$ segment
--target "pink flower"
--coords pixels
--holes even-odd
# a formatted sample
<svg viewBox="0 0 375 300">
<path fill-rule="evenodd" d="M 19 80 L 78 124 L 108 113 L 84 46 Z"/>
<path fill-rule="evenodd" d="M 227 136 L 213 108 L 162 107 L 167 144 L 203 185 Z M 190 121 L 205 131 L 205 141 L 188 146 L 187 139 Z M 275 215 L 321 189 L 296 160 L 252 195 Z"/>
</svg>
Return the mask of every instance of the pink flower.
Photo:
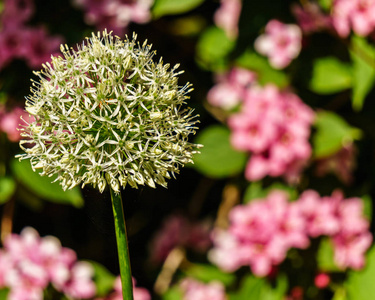
<svg viewBox="0 0 375 300">
<path fill-rule="evenodd" d="M 95 299 L 98 300 L 123 300 L 122 292 L 122 288 L 121 279 L 119 275 L 115 280 L 114 285 L 114 292 L 112 293 L 108 296 L 103 299 Z M 136 281 L 133 277 L 133 296 L 134 300 L 151 300 L 151 296 L 147 289 L 139 287 L 136 286 Z"/>
<path fill-rule="evenodd" d="M 221 0 L 221 5 L 215 13 L 214 17 L 214 21 L 216 25 L 224 30 L 226 34 L 229 38 L 233 38 L 237 37 L 238 33 L 238 23 L 242 7 L 241 0 Z"/>
<path fill-rule="evenodd" d="M 1 18 L 1 22 L 3 26 L 7 29 L 17 27 L 28 21 L 33 14 L 35 9 L 33 0 L 4 0 L 4 8 L 2 12 Z"/>
<path fill-rule="evenodd" d="M 180 284 L 180 288 L 182 289 L 183 293 L 183 300 L 226 300 L 227 298 L 225 292 L 224 286 L 219 282 L 211 282 L 207 284 L 198 281 L 191 278 L 184 278 Z"/>
<path fill-rule="evenodd" d="M 42 64 L 51 59 L 51 55 L 59 55 L 59 48 L 63 41 L 62 37 L 58 36 L 49 36 L 44 28 L 40 27 L 41 28 L 30 29 L 25 32 L 22 51 L 22 54 L 31 68 L 39 68 Z"/>
<path fill-rule="evenodd" d="M 133 277 L 133 294 L 134 300 L 151 300 L 151 296 L 147 289 L 141 287 L 137 287 L 136 284 L 137 283 L 135 279 Z M 121 279 L 120 281 L 120 290 L 121 292 Z M 117 287 L 118 285 L 119 280 L 117 278 Z M 118 290 L 119 292 L 119 289 L 117 289 Z"/>
<path fill-rule="evenodd" d="M 223 75 L 219 78 L 218 82 L 215 86 L 211 88 L 207 95 L 207 99 L 210 104 L 214 106 L 220 107 L 226 110 L 230 110 L 239 104 L 245 96 L 246 90 L 249 87 L 253 84 L 256 78 L 255 73 L 243 68 L 235 67 L 230 72 Z"/>
<path fill-rule="evenodd" d="M 0 251 L 0 289 L 4 288 L 6 285 L 6 274 L 11 271 L 12 265 L 12 264 L 10 260 L 9 259 L 8 255 L 5 251 L 1 250 Z"/>
<path fill-rule="evenodd" d="M 340 268 L 344 269 L 348 267 L 355 269 L 360 269 L 364 267 L 365 263 L 365 254 L 369 247 L 371 246 L 373 238 L 370 232 L 366 231 L 366 232 L 360 234 L 352 235 L 339 234 L 333 237 L 334 250 L 334 259 L 336 263 Z"/>
<path fill-rule="evenodd" d="M 258 276 L 265 276 L 271 273 L 273 267 L 281 263 L 286 257 L 287 252 L 291 247 L 303 249 L 310 245 L 309 237 L 328 236 L 332 239 L 336 264 L 343 269 L 349 267 L 357 269 L 364 265 L 364 255 L 372 241 L 372 236 L 369 231 L 369 223 L 363 216 L 363 205 L 361 199 L 357 198 L 344 199 L 341 191 L 334 191 L 331 196 L 320 197 L 318 193 L 312 190 L 305 191 L 296 202 L 288 202 L 287 193 L 275 190 L 270 192 L 266 198 L 253 200 L 247 204 L 235 206 L 230 212 L 229 217 L 230 224 L 227 230 L 216 229 L 211 233 L 214 246 L 208 253 L 209 260 L 227 272 L 232 272 L 243 266 L 249 266 L 254 274 Z"/>
<path fill-rule="evenodd" d="M 178 246 L 187 247 L 199 252 L 203 252 L 208 249 L 211 243 L 209 237 L 211 226 L 210 222 L 205 221 L 201 222 L 192 222 L 185 217 L 179 214 L 175 214 L 167 218 L 164 222 L 162 227 L 156 235 L 151 243 L 150 249 L 151 255 L 151 260 L 154 262 L 163 262 L 173 248 Z"/>
<path fill-rule="evenodd" d="M 301 44 L 302 34 L 300 29 L 297 25 L 291 24 L 284 24 L 276 20 L 271 20 L 266 26 L 265 33 L 257 38 L 254 45 L 256 50 L 260 53 L 268 57 L 271 65 L 277 69 L 282 69 L 289 65 L 292 60 L 297 57 L 301 49 Z"/>
<path fill-rule="evenodd" d="M 49 61 L 52 55 L 57 55 L 61 44 L 64 40 L 58 36 L 49 36 L 44 28 L 9 27 L 0 32 L 0 68 L 4 67 L 14 59 L 25 59 L 31 68 L 39 68 L 43 62 Z"/>
<path fill-rule="evenodd" d="M 252 86 L 246 90 L 243 104 L 240 112 L 232 115 L 228 120 L 228 124 L 231 129 L 231 144 L 237 149 L 243 151 L 249 151 L 252 155 L 246 167 L 245 176 L 248 180 L 259 180 L 268 175 L 276 177 L 283 176 L 290 182 L 296 181 L 311 155 L 311 147 L 309 143 L 310 128 L 314 118 L 314 112 L 298 98 L 298 96 L 289 92 L 282 92 L 272 85 L 267 85 L 263 87 Z"/>
<path fill-rule="evenodd" d="M 37 232 L 29 227 L 23 230 L 20 235 L 13 234 L 7 237 L 4 242 L 4 249 L 0 254 L 0 263 L 4 258 L 6 261 L 0 268 L 0 286 L 10 288 L 10 299 L 20 300 L 36 300 L 43 299 L 43 290 L 50 284 L 57 290 L 65 293 L 69 297 L 84 299 L 94 297 L 96 290 L 95 285 L 91 278 L 93 274 L 92 266 L 87 263 L 78 262 L 74 251 L 70 249 L 61 247 L 59 240 L 53 237 L 47 237 L 41 238 Z"/>
<path fill-rule="evenodd" d="M 320 289 L 324 289 L 325 288 L 329 285 L 330 281 L 330 276 L 328 274 L 324 273 L 320 273 L 316 275 L 314 281 L 316 287 Z"/>
<path fill-rule="evenodd" d="M 5 113 L 0 114 L 0 131 L 4 132 L 6 133 L 9 140 L 13 142 L 18 142 L 21 138 L 19 130 L 20 129 L 20 125 L 22 122 L 20 118 L 22 117 L 26 122 L 31 122 L 35 119 L 34 118 L 29 116 L 29 114 L 23 109 L 19 107 L 15 107 L 11 112 Z"/>
<path fill-rule="evenodd" d="M 363 201 L 359 198 L 355 198 L 343 199 L 343 195 L 339 192 L 335 192 L 332 196 L 337 201 L 337 213 L 340 223 L 340 229 L 338 233 L 332 237 L 335 252 L 334 257 L 335 261 L 339 267 L 344 269 L 348 267 L 359 269 L 363 267 L 365 262 L 365 253 L 371 245 L 373 239 L 371 234 L 368 230 L 370 225 L 368 220 L 363 215 Z"/>
<path fill-rule="evenodd" d="M 74 0 L 73 3 L 74 4 L 85 11 L 85 15 L 84 18 L 86 23 L 90 25 L 94 24 L 99 25 L 105 21 L 100 19 L 105 19 L 103 15 L 105 12 L 105 6 L 108 1 L 106 0 Z"/>
<path fill-rule="evenodd" d="M 241 102 L 241 101 L 238 90 L 228 83 L 222 83 L 216 85 L 210 89 L 209 93 L 207 95 L 207 99 L 210 104 L 214 106 L 220 107 L 226 110 L 229 110 L 234 107 Z"/>
<path fill-rule="evenodd" d="M 187 219 L 180 215 L 173 215 L 165 220 L 161 229 L 155 236 L 151 244 L 152 261 L 159 262 L 164 261 L 170 252 L 175 246 L 183 244 L 186 240 L 188 223 Z"/>
<path fill-rule="evenodd" d="M 62 288 L 62 291 L 67 295 L 73 298 L 81 299 L 85 299 L 90 298 L 94 296 L 96 292 L 96 287 L 92 279 L 94 272 L 93 267 L 89 263 L 85 262 L 76 262 L 70 270 L 70 274 L 69 279 Z"/>
<path fill-rule="evenodd" d="M 332 195 L 320 198 L 318 194 L 314 191 L 305 191 L 297 202 L 307 221 L 307 232 L 313 237 L 324 235 L 330 236 L 333 242 L 334 250 L 334 260 L 339 267 L 344 269 L 348 267 L 356 269 L 363 268 L 365 259 L 364 254 L 370 246 L 372 241 L 372 236 L 369 231 L 369 221 L 363 217 L 363 201 L 359 198 L 354 198 L 344 199 L 343 194 L 339 191 L 334 191 Z"/>
<path fill-rule="evenodd" d="M 284 240 L 290 247 L 299 248 L 303 249 L 308 247 L 310 243 L 308 238 L 306 234 L 306 230 L 301 230 L 302 228 L 306 228 L 306 220 L 301 212 L 300 207 L 297 202 L 291 202 L 293 203 L 288 203 L 283 214 L 284 219 L 282 223 L 281 229 L 282 236 Z"/>
<path fill-rule="evenodd" d="M 39 288 L 36 287 L 31 285 L 25 284 L 26 285 L 21 285 L 16 288 L 12 287 L 7 297 L 7 300 L 43 300 L 43 289 Z"/>
<path fill-rule="evenodd" d="M 337 213 L 341 223 L 340 233 L 346 235 L 354 235 L 359 234 L 366 231 L 369 227 L 369 221 L 363 217 L 363 203 L 361 199 L 357 198 L 350 198 L 339 202 Z"/>
<path fill-rule="evenodd" d="M 375 0 L 336 0 L 333 2 L 332 15 L 333 25 L 337 32 L 341 37 L 346 37 L 350 34 L 351 28 L 357 34 L 361 36 L 367 36 L 374 30 L 375 26 Z"/>
<path fill-rule="evenodd" d="M 309 235 L 313 237 L 317 237 L 321 235 L 326 235 L 330 236 L 335 234 L 340 231 L 340 221 L 337 215 L 337 201 L 331 197 L 327 197 L 321 198 L 318 193 L 312 190 L 308 190 L 303 193 L 298 200 L 298 204 L 307 222 L 307 227 L 306 229 Z"/>
<path fill-rule="evenodd" d="M 252 155 L 251 159 L 248 161 L 245 172 L 245 177 L 254 181 L 260 180 L 270 173 L 270 165 L 269 160 L 261 155 Z M 234 142 L 236 141 L 231 140 Z"/>
<path fill-rule="evenodd" d="M 252 85 L 256 79 L 257 75 L 253 72 L 247 69 L 239 67 L 234 67 L 227 75 L 229 83 L 239 88 L 244 89 Z"/>
<path fill-rule="evenodd" d="M 151 300 L 151 298 L 150 294 L 147 289 L 138 287 L 134 287 L 133 290 L 133 294 L 134 300 Z"/>
<path fill-rule="evenodd" d="M 292 6 L 292 11 L 295 16 L 297 20 L 299 25 L 304 33 L 308 34 L 330 28 L 331 26 L 331 18 L 323 13 L 320 8 L 318 4 L 314 2 L 304 2 L 302 6 L 296 4 Z"/>
<path fill-rule="evenodd" d="M 21 58 L 24 52 L 24 40 L 25 32 L 24 28 L 14 27 L 9 27 L 11 28 L 0 30 L 0 68 L 2 68 L 9 64 L 13 59 L 17 58 Z"/>
<path fill-rule="evenodd" d="M 113 18 L 115 23 L 117 27 L 126 27 L 130 22 L 143 23 L 149 22 L 151 18 L 150 9 L 151 5 L 153 4 L 153 0 L 145 0 L 129 1 L 113 0 L 108 2 L 106 9 L 107 14 Z"/>
<path fill-rule="evenodd" d="M 305 220 L 298 206 L 294 203 L 289 203 L 286 194 L 280 191 L 273 191 L 264 199 L 253 200 L 249 203 L 245 205 L 239 205 L 233 208 L 229 215 L 230 225 L 227 231 L 214 231 L 213 237 L 214 247 L 209 253 L 209 259 L 223 269 L 227 271 L 233 271 L 242 266 L 250 266 L 254 274 L 258 276 L 267 276 L 271 271 L 273 266 L 279 264 L 285 259 L 287 251 L 292 247 L 301 248 L 306 248 L 309 244 L 309 240 L 305 231 Z"/>
<path fill-rule="evenodd" d="M 152 0 L 137 0 L 133 1 L 113 0 L 75 0 L 75 4 L 80 7 L 85 11 L 85 22 L 90 25 L 95 25 L 98 29 L 102 30 L 106 28 L 113 31 L 117 34 L 122 35 L 125 31 L 130 22 L 143 23 L 150 21 L 151 17 L 150 9 L 154 1 Z"/>
<path fill-rule="evenodd" d="M 222 269 L 228 272 L 232 272 L 238 269 L 240 266 L 247 265 L 248 261 L 248 255 L 246 247 L 242 245 L 240 240 L 238 239 L 228 231 L 220 230 L 221 229 L 216 229 L 212 232 L 211 237 L 214 243 L 214 248 L 208 252 L 208 256 L 209 260 L 217 265 Z"/>
</svg>

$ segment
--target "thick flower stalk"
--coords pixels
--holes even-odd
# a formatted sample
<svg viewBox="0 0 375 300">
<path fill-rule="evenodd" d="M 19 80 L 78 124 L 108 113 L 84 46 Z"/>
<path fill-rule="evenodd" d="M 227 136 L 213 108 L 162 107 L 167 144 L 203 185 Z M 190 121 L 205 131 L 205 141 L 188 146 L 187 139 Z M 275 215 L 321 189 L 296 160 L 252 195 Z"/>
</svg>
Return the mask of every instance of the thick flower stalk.
<svg viewBox="0 0 375 300">
<path fill-rule="evenodd" d="M 42 169 L 41 175 L 51 176 L 56 174 L 64 190 L 77 186 L 91 184 L 102 192 L 108 183 L 116 193 L 128 183 L 130 186 L 147 185 L 154 188 L 156 184 L 167 186 L 166 180 L 179 171 L 179 167 L 193 161 L 192 157 L 199 145 L 188 142 L 188 136 L 195 131 L 197 121 L 192 109 L 183 107 L 188 94 L 192 89 L 189 83 L 183 86 L 178 86 L 178 64 L 172 68 L 161 59 L 156 64 L 152 59 L 155 53 L 146 42 L 142 45 L 136 42 L 136 38 L 123 40 L 105 31 L 90 38 L 75 50 L 62 45 L 61 49 L 63 56 L 53 56 L 51 64 L 46 63 L 41 71 L 34 73 L 39 76 L 39 81 L 33 81 L 30 96 L 26 98 L 26 111 L 35 118 L 35 122 L 29 123 L 20 131 L 24 139 L 19 144 L 26 154 L 19 155 L 19 159 L 30 159 L 33 169 Z"/>
</svg>

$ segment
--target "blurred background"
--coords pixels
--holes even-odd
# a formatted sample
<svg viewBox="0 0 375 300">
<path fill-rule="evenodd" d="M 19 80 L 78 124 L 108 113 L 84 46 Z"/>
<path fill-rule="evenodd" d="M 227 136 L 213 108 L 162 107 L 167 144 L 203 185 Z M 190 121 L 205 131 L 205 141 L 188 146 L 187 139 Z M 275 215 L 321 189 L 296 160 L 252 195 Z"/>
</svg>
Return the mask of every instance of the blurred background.
<svg viewBox="0 0 375 300">
<path fill-rule="evenodd" d="M 186 103 L 200 115 L 199 131 L 191 140 L 204 146 L 192 165 L 185 166 L 176 178 L 169 181 L 168 188 L 126 188 L 122 193 L 128 231 L 132 270 L 138 285 L 146 288 L 152 299 L 295 299 L 375 299 L 375 288 L 372 283 L 375 266 L 375 254 L 372 248 L 374 179 L 375 106 L 373 88 L 375 80 L 375 0 L 286 0 L 282 1 L 212 0 L 1 0 L 0 5 L 0 219 L 1 246 L 6 250 L 6 240 L 10 233 L 18 234 L 26 227 L 33 227 L 41 237 L 52 235 L 59 239 L 62 245 L 75 251 L 79 260 L 90 261 L 106 269 L 111 275 L 96 271 L 94 281 L 101 294 L 86 298 L 110 299 L 114 277 L 119 274 L 116 245 L 109 191 L 102 194 L 90 187 L 80 187 L 64 192 L 59 184 L 32 171 L 29 161 L 19 162 L 14 156 L 22 152 L 19 146 L 20 117 L 29 118 L 24 109 L 25 97 L 30 94 L 31 79 L 38 79 L 35 74 L 52 55 L 59 55 L 60 43 L 74 48 L 94 32 L 106 29 L 121 37 L 136 33 L 141 44 L 146 39 L 156 52 L 155 61 L 162 57 L 165 63 L 180 64 L 180 86 L 190 81 L 194 89 Z M 12 288 L 2 277 L 0 265 L 0 285 L 5 299 Z M 44 299 L 66 299 L 67 295 L 44 293 Z M 204 298 L 198 298 L 198 290 Z"/>
</svg>

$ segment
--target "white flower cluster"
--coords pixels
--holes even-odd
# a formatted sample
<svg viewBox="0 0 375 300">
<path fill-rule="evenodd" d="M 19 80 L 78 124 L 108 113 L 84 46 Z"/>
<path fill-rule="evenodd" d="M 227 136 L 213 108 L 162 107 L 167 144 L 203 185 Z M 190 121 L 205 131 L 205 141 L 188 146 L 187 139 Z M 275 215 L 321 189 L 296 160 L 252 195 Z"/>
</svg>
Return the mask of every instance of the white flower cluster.
<svg viewBox="0 0 375 300">
<path fill-rule="evenodd" d="M 20 130 L 24 138 L 19 144 L 26 153 L 17 156 L 21 159 L 30 159 L 33 169 L 42 169 L 41 175 L 51 176 L 56 174 L 64 189 L 68 189 L 80 184 L 91 184 L 98 187 L 102 193 L 108 183 L 116 193 L 127 184 L 133 187 L 146 184 L 154 188 L 156 183 L 166 187 L 166 179 L 178 172 L 180 167 L 192 161 L 192 156 L 200 146 L 188 142 L 188 135 L 195 132 L 197 121 L 192 109 L 183 107 L 191 89 L 191 85 L 178 86 L 178 64 L 169 70 L 169 64 L 163 64 L 162 59 L 157 63 L 152 60 L 154 53 L 146 41 L 142 46 L 136 42 L 136 34 L 132 40 L 123 40 L 105 31 L 93 36 L 75 50 L 61 45 L 62 57 L 52 57 L 52 64 L 46 63 L 40 72 L 35 72 L 41 80 L 32 82 L 31 94 L 26 101 L 26 110 L 35 118 L 35 122 L 29 123 Z"/>
</svg>

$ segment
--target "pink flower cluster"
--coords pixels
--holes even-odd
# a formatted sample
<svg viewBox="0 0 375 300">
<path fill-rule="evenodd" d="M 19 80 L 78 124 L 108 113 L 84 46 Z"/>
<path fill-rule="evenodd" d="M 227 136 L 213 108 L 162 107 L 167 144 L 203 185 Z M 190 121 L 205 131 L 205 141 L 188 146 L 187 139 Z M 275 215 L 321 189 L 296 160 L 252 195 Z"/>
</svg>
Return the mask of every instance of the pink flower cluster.
<svg viewBox="0 0 375 300">
<path fill-rule="evenodd" d="M 214 21 L 217 26 L 225 31 L 226 35 L 230 38 L 236 38 L 238 34 L 238 23 L 241 11 L 242 5 L 241 0 L 221 0 L 221 4 L 219 8 L 215 13 L 214 17 Z"/>
<path fill-rule="evenodd" d="M 264 199 L 254 200 L 245 205 L 239 205 L 233 208 L 229 215 L 230 225 L 227 230 L 213 230 L 213 237 L 214 247 L 209 253 L 209 259 L 225 271 L 233 271 L 242 266 L 250 266 L 254 274 L 258 276 L 267 276 L 271 271 L 273 266 L 280 264 L 286 257 L 287 251 L 291 248 L 305 248 L 309 246 L 309 237 L 317 237 L 323 235 L 331 237 L 334 248 L 334 258 L 337 266 L 344 269 L 348 267 L 358 269 L 364 266 L 364 254 L 371 244 L 372 236 L 369 231 L 369 223 L 363 216 L 363 207 L 362 200 L 358 198 L 343 199 L 342 193 L 336 191 L 329 197 L 320 197 L 317 192 L 310 190 L 304 192 L 296 202 L 288 202 L 287 194 L 277 190 L 272 192 Z"/>
<path fill-rule="evenodd" d="M 164 261 L 170 252 L 172 250 L 176 247 L 188 247 L 193 250 L 199 252 L 205 252 L 211 245 L 210 237 L 211 223 L 207 221 L 197 222 L 192 222 L 185 217 L 179 214 L 174 214 L 166 219 L 161 229 L 156 234 L 151 244 L 151 261 L 156 263 Z"/>
<path fill-rule="evenodd" d="M 34 229 L 27 227 L 22 231 L 20 235 L 13 234 L 7 237 L 4 242 L 4 249 L 0 250 L 0 288 L 6 287 L 10 289 L 8 300 L 39 300 L 43 299 L 43 291 L 51 284 L 58 291 L 63 293 L 70 298 L 79 299 L 91 298 L 95 295 L 96 289 L 94 282 L 92 281 L 93 269 L 89 263 L 77 261 L 76 253 L 70 249 L 62 247 L 58 239 L 51 236 L 41 238 Z"/>
<path fill-rule="evenodd" d="M 110 294 L 110 295 L 104 298 L 97 298 L 94 300 L 123 300 L 122 292 L 122 288 L 121 279 L 119 275 L 115 280 L 114 285 L 114 292 Z M 139 287 L 136 287 L 136 282 L 134 278 L 133 279 L 133 300 L 151 300 L 151 298 L 150 294 L 147 290 L 147 289 Z"/>
<path fill-rule="evenodd" d="M 292 60 L 298 56 L 300 52 L 302 44 L 302 33 L 300 28 L 294 24 L 285 24 L 275 20 L 270 20 L 265 28 L 265 33 L 257 38 L 254 45 L 256 50 L 260 53 L 268 57 L 270 63 L 274 68 L 279 69 L 284 68 L 290 64 Z"/>
<path fill-rule="evenodd" d="M 306 105 L 301 100 L 298 96 L 290 92 L 285 91 L 281 91 L 273 85 L 269 84 L 263 87 L 255 86 L 246 90 L 241 112 L 232 115 L 228 120 L 228 124 L 232 131 L 231 138 L 231 142 L 234 148 L 243 151 L 250 151 L 252 155 L 246 167 L 245 175 L 248 180 L 258 180 L 268 175 L 276 177 L 283 175 L 290 181 L 295 181 L 306 164 L 311 155 L 311 147 L 308 140 L 310 135 L 310 127 L 314 119 L 314 112 Z"/>
<path fill-rule="evenodd" d="M 30 68 L 39 68 L 42 63 L 50 60 L 51 54 L 57 54 L 61 43 L 64 41 L 60 36 L 49 36 L 45 28 L 43 27 L 29 27 L 25 24 L 33 14 L 34 10 L 34 5 L 33 0 L 5 0 L 4 5 L 4 9 L 1 15 L 1 25 L 2 29 L 0 32 L 0 69 L 7 65 L 14 59 L 25 59 Z"/>
<path fill-rule="evenodd" d="M 180 284 L 180 287 L 183 292 L 183 300 L 226 300 L 227 298 L 225 292 L 224 286 L 219 282 L 212 282 L 205 284 L 201 282 L 191 278 L 184 278 Z"/>
<path fill-rule="evenodd" d="M 18 142 L 21 138 L 19 130 L 21 121 L 20 118 L 22 117 L 26 122 L 30 122 L 34 121 L 34 118 L 29 115 L 25 110 L 19 107 L 15 107 L 12 111 L 8 112 L 5 111 L 4 107 L 0 106 L 0 132 L 2 132 L 6 133 L 9 140 L 13 142 Z"/>
<path fill-rule="evenodd" d="M 343 194 L 339 191 L 335 191 L 330 197 L 320 197 L 317 192 L 311 190 L 303 193 L 299 200 L 301 210 L 306 220 L 306 231 L 312 237 L 316 237 L 322 235 L 330 236 L 335 250 L 334 259 L 339 268 L 344 268 L 350 267 L 356 269 L 363 268 L 365 261 L 363 256 L 372 243 L 372 236 L 369 230 L 369 222 L 363 215 L 363 203 L 361 199 L 355 198 L 343 199 Z"/>
<path fill-rule="evenodd" d="M 209 253 L 209 259 L 223 269 L 229 271 L 233 271 L 244 265 L 250 265 L 253 272 L 259 276 L 264 276 L 270 273 L 272 266 L 280 264 L 285 258 L 288 249 L 292 247 L 301 248 L 306 248 L 309 244 L 309 240 L 304 230 L 305 221 L 298 207 L 297 203 L 289 203 L 286 194 L 280 191 L 274 191 L 264 200 L 255 200 L 246 205 L 240 205 L 233 208 L 230 213 L 230 228 L 226 231 L 214 231 L 213 236 L 213 241 L 215 246 Z"/>
<path fill-rule="evenodd" d="M 151 17 L 150 9 L 154 1 L 155 0 L 131 0 L 133 1 L 125 0 L 74 0 L 75 4 L 85 11 L 85 20 L 87 24 L 96 26 L 99 30 L 108 29 L 114 31 L 117 35 L 122 35 L 125 31 L 130 22 L 143 23 L 150 21 Z"/>
<path fill-rule="evenodd" d="M 217 84 L 211 88 L 207 95 L 207 100 L 211 105 L 219 107 L 223 109 L 228 110 L 232 109 L 242 102 L 242 100 L 245 96 L 247 87 L 248 89 L 253 83 L 254 85 L 256 78 L 256 74 L 253 72 L 243 68 L 235 67 L 229 72 L 221 76 L 217 76 Z"/>
<path fill-rule="evenodd" d="M 357 34 L 361 36 L 367 36 L 374 31 L 375 27 L 375 0 L 335 0 L 333 4 L 332 13 L 332 19 L 333 25 L 337 32 L 341 37 L 346 37 L 351 33 L 351 29 Z"/>
</svg>

